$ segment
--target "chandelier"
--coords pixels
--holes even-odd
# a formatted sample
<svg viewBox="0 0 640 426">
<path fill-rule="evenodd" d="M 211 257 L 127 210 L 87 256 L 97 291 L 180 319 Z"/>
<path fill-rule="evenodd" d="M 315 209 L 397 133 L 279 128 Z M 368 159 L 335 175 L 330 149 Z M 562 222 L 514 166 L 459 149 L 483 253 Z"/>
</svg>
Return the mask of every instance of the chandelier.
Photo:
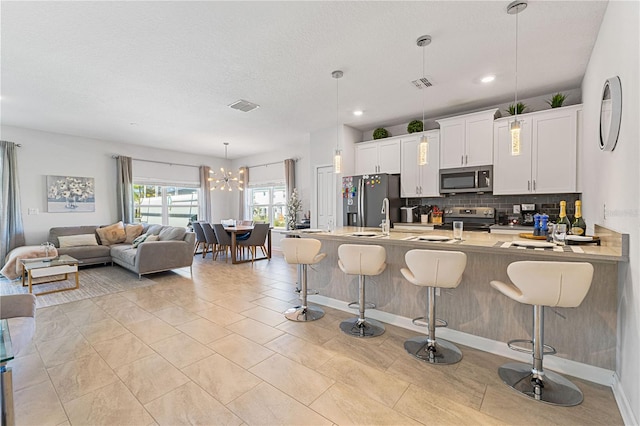
<svg viewBox="0 0 640 426">
<path fill-rule="evenodd" d="M 220 172 L 216 172 L 210 171 L 211 177 L 209 177 L 209 181 L 213 182 L 212 191 L 217 189 L 224 190 L 232 191 L 234 187 L 238 190 L 242 191 L 244 183 L 240 178 L 242 178 L 243 171 L 242 168 L 239 172 L 239 177 L 234 176 L 232 171 L 225 171 L 224 167 L 220 167 Z M 225 160 L 227 160 L 227 152 L 229 143 L 224 141 L 225 151 Z"/>
</svg>

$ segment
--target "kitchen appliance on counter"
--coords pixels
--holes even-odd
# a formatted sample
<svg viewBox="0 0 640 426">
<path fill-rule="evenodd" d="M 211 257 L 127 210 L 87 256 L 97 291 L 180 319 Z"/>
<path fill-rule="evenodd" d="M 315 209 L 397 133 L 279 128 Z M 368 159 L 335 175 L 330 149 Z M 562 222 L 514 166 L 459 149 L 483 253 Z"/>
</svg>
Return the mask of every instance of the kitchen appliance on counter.
<svg viewBox="0 0 640 426">
<path fill-rule="evenodd" d="M 444 214 L 443 223 L 440 229 L 453 229 L 453 221 L 463 221 L 464 231 L 482 231 L 489 232 L 490 226 L 495 224 L 495 209 L 488 207 L 446 207 L 444 210 Z"/>
<path fill-rule="evenodd" d="M 521 214 L 522 218 L 519 224 L 526 226 L 534 226 L 534 216 L 537 212 L 536 209 L 535 204 L 521 204 Z"/>
<path fill-rule="evenodd" d="M 385 214 L 381 212 L 384 198 L 389 198 L 389 219 L 392 224 L 400 221 L 400 207 L 402 203 L 400 197 L 400 175 L 380 174 L 349 176 L 342 178 L 343 218 L 344 226 L 371 227 L 378 227 L 385 219 Z"/>
<path fill-rule="evenodd" d="M 400 223 L 408 223 L 419 222 L 420 220 L 419 216 L 420 206 L 404 206 L 400 208 Z"/>
<path fill-rule="evenodd" d="M 493 191 L 492 179 L 493 175 L 493 166 L 480 166 L 476 167 L 470 167 L 446 169 L 439 170 L 440 186 L 440 194 L 471 193 L 484 193 Z"/>
</svg>

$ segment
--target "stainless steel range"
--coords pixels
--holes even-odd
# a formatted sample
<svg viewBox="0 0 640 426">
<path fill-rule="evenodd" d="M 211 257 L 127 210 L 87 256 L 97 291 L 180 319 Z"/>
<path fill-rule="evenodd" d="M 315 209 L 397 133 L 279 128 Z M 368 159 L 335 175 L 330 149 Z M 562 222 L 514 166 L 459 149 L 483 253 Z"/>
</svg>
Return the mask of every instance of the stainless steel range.
<svg viewBox="0 0 640 426">
<path fill-rule="evenodd" d="M 451 229 L 453 221 L 462 221 L 464 224 L 464 230 L 476 230 L 489 232 L 490 226 L 496 223 L 495 209 L 488 207 L 446 207 L 444 210 L 442 229 Z"/>
</svg>

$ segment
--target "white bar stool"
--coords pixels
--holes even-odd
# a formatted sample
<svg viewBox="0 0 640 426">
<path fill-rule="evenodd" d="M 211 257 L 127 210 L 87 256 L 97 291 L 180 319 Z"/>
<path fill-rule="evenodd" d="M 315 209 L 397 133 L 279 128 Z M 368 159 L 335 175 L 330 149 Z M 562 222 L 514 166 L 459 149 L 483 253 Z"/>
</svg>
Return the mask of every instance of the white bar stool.
<svg viewBox="0 0 640 426">
<path fill-rule="evenodd" d="M 383 246 L 375 245 L 364 245 L 344 244 L 338 247 L 338 264 L 340 268 L 344 273 L 359 276 L 359 317 L 349 319 L 341 322 L 340 327 L 343 332 L 352 336 L 359 337 L 374 337 L 383 334 L 385 330 L 383 324 L 378 321 L 365 318 L 365 276 L 373 276 L 381 274 L 386 267 L 386 252 Z M 376 305 L 370 305 L 372 308 Z"/>
<path fill-rule="evenodd" d="M 406 279 L 414 285 L 427 287 L 427 316 L 426 316 L 428 331 L 427 337 L 416 337 L 405 341 L 404 347 L 407 352 L 418 359 L 434 364 L 451 364 L 459 362 L 462 358 L 462 352 L 452 343 L 442 339 L 435 339 L 435 326 L 446 326 L 447 322 L 435 318 L 436 299 L 435 288 L 456 288 L 461 281 L 467 262 L 467 257 L 465 253 L 457 251 L 420 250 L 410 250 L 405 255 L 405 261 L 409 269 L 402 268 L 401 272 Z M 413 319 L 414 324 L 418 325 L 416 321 L 425 320 L 425 316 Z"/>
<path fill-rule="evenodd" d="M 555 349 L 544 344 L 544 307 L 576 307 L 581 304 L 590 287 L 593 275 L 593 266 L 589 263 L 563 262 L 522 261 L 511 263 L 507 269 L 507 273 L 513 284 L 507 284 L 500 281 L 491 281 L 491 286 L 510 298 L 518 302 L 533 305 L 533 323 L 532 340 L 513 340 L 508 343 L 509 348 L 522 352 L 531 353 L 533 358 L 532 365 L 520 363 L 509 363 L 499 367 L 499 374 L 504 383 L 521 393 L 533 399 L 560 406 L 572 406 L 580 404 L 583 399 L 582 392 L 571 382 L 557 373 L 543 370 L 543 355 L 556 353 Z M 532 345 L 532 350 L 519 347 L 515 343 L 527 343 Z"/>
<path fill-rule="evenodd" d="M 307 266 L 311 264 L 315 264 L 325 258 L 326 254 L 324 253 L 319 254 L 321 243 L 318 239 L 298 238 L 286 238 L 281 241 L 281 246 L 286 262 L 290 264 L 297 264 L 298 272 L 298 277 L 300 284 L 301 305 L 288 309 L 284 314 L 287 319 L 294 321 L 311 321 L 319 319 L 324 316 L 324 311 L 318 307 L 307 306 Z"/>
</svg>

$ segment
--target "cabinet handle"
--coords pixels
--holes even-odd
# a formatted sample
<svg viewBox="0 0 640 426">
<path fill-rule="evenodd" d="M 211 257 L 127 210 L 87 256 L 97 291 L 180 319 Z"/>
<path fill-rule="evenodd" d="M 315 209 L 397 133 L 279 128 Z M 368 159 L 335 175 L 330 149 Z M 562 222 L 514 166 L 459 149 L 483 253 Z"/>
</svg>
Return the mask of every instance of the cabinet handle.
<svg viewBox="0 0 640 426">
<path fill-rule="evenodd" d="M 468 164 L 468 155 L 465 155 L 465 164 Z"/>
<path fill-rule="evenodd" d="M 531 189 L 531 181 L 528 180 L 528 191 L 532 190 Z"/>
<path fill-rule="evenodd" d="M 464 165 L 464 157 L 465 156 L 461 155 L 461 165 Z"/>
<path fill-rule="evenodd" d="M 420 189 L 419 193 L 422 194 L 422 187 L 421 186 L 419 187 Z"/>
<path fill-rule="evenodd" d="M 536 180 L 533 180 L 533 189 L 535 192 L 536 188 Z"/>
</svg>

